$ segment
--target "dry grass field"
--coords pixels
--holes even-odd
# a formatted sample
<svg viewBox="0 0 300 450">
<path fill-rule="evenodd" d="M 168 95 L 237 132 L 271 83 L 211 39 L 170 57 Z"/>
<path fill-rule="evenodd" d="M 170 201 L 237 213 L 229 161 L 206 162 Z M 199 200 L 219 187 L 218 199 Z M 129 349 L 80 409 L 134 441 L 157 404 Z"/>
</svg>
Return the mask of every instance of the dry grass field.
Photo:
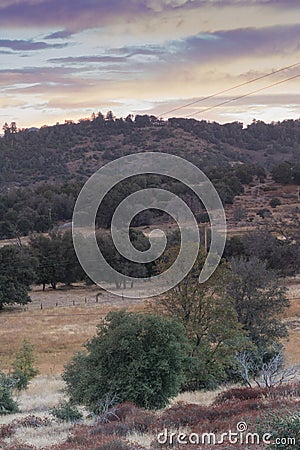
<svg viewBox="0 0 300 450">
<path fill-rule="evenodd" d="M 76 285 L 67 289 L 60 285 L 57 290 L 48 289 L 44 292 L 37 286 L 31 293 L 32 303 L 25 307 L 4 310 L 0 315 L 0 336 L 1 340 L 0 357 L 2 369 L 9 370 L 14 354 L 20 347 L 24 338 L 28 339 L 35 349 L 36 361 L 42 375 L 59 374 L 74 352 L 80 350 L 85 342 L 95 334 L 97 325 L 104 316 L 112 309 L 123 308 L 136 311 L 143 310 L 145 306 L 145 301 L 118 296 L 102 291 L 96 286 Z M 288 294 L 291 301 L 291 305 L 284 318 L 289 327 L 290 335 L 289 340 L 285 342 L 288 363 L 300 362 L 300 278 L 288 279 Z M 96 303 L 96 295 L 100 292 L 100 294 Z"/>
<path fill-rule="evenodd" d="M 285 343 L 287 361 L 292 364 L 293 363 L 300 363 L 300 281 L 299 277 L 289 280 L 287 285 L 288 289 L 288 296 L 290 300 L 291 305 L 287 312 L 286 312 L 284 320 L 287 324 L 289 329 L 289 338 Z"/>
<path fill-rule="evenodd" d="M 42 449 L 46 446 L 59 444 L 65 441 L 70 434 L 73 426 L 67 423 L 58 423 L 48 411 L 54 406 L 64 399 L 63 389 L 64 384 L 58 375 L 40 375 L 31 382 L 27 391 L 23 392 L 19 395 L 18 401 L 22 412 L 16 414 L 5 416 L 0 416 L 0 425 L 5 425 L 17 421 L 21 423 L 27 416 L 32 416 L 51 421 L 44 426 L 36 427 L 18 425 L 13 436 L 5 440 L 8 446 L 17 442 L 24 445 L 29 444 L 34 446 L 38 449 Z M 181 394 L 172 400 L 170 407 L 178 402 L 193 403 L 198 405 L 209 406 L 215 399 L 221 390 L 204 392 L 200 391 Z M 130 441 L 138 443 L 148 450 L 155 436 L 155 432 L 141 434 L 136 431 L 128 436 Z M 93 425 L 93 420 L 85 417 L 84 424 Z"/>
<path fill-rule="evenodd" d="M 143 308 L 144 302 L 140 300 L 130 299 L 103 292 L 99 297 L 98 303 L 96 303 L 96 296 L 100 288 L 93 286 L 86 287 L 78 285 L 68 289 L 59 286 L 57 290 L 48 289 L 44 292 L 39 288 L 35 288 L 31 293 L 32 303 L 25 307 L 8 309 L 0 313 L 0 334 L 1 342 L 0 357 L 2 369 L 9 370 L 14 353 L 21 347 L 24 337 L 33 345 L 35 352 L 37 365 L 42 374 L 54 374 L 61 373 L 63 367 L 75 351 L 81 349 L 84 343 L 95 334 L 97 325 L 104 316 L 111 310 L 118 308 L 124 308 L 137 311 Z"/>
<path fill-rule="evenodd" d="M 14 421 L 21 421 L 29 416 L 34 416 L 42 419 L 46 419 L 50 417 L 52 423 L 49 426 L 39 427 L 18 426 L 13 436 L 6 439 L 7 446 L 13 444 L 16 440 L 24 444 L 30 444 L 40 448 L 50 444 L 58 444 L 65 441 L 67 438 L 71 427 L 70 424 L 60 423 L 55 423 L 49 414 L 49 409 L 58 404 L 64 397 L 62 390 L 64 386 L 63 382 L 59 376 L 37 376 L 30 384 L 28 390 L 19 394 L 18 401 L 21 412 L 13 415 L 1 416 L 0 421 L 2 425 L 10 424 Z"/>
</svg>

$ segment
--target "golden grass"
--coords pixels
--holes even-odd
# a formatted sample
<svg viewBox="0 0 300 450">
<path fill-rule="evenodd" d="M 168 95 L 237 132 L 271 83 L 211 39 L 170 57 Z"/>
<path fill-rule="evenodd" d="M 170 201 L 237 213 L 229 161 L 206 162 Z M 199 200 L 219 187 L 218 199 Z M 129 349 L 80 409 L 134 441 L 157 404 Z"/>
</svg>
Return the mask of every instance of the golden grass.
<svg viewBox="0 0 300 450">
<path fill-rule="evenodd" d="M 46 446 L 60 444 L 66 441 L 71 431 L 72 425 L 65 423 L 54 423 L 50 426 L 46 426 L 37 428 L 19 427 L 11 440 L 7 438 L 7 444 L 13 444 L 16 440 L 24 445 L 32 445 L 36 447 L 35 448 L 43 450 Z"/>
<path fill-rule="evenodd" d="M 21 411 L 20 413 L 4 416 L 0 416 L 0 424 L 8 424 L 15 420 L 24 418 L 29 415 L 33 415 L 38 417 L 51 419 L 52 423 L 50 425 L 39 427 L 35 429 L 30 427 L 19 426 L 13 436 L 5 442 L 12 445 L 17 440 L 24 445 L 29 444 L 33 445 L 40 449 L 50 445 L 58 444 L 64 442 L 71 432 L 72 425 L 55 421 L 49 412 L 51 408 L 59 403 L 64 397 L 63 389 L 64 383 L 59 375 L 54 375 L 42 376 L 40 375 L 32 380 L 27 391 L 21 393 L 17 398 Z M 182 401 L 188 403 L 196 403 L 204 405 L 210 405 L 221 390 L 204 392 L 198 391 L 180 394 L 172 400 L 170 406 L 178 401 Z M 151 442 L 156 438 L 155 432 L 151 433 L 130 433 L 127 438 L 131 442 L 138 443 L 146 449 L 150 449 Z M 85 418 L 84 423 L 91 425 L 93 420 Z"/>
<path fill-rule="evenodd" d="M 9 370 L 15 353 L 21 347 L 23 339 L 27 338 L 34 347 L 37 365 L 42 374 L 59 374 L 75 352 L 83 348 L 84 343 L 96 334 L 96 326 L 105 315 L 113 309 L 125 307 L 129 310 L 139 311 L 144 309 L 147 301 L 124 298 L 103 292 L 99 298 L 99 303 L 96 303 L 96 295 L 101 290 L 96 286 L 85 287 L 80 284 L 70 289 L 61 287 L 57 290 L 48 289 L 43 293 L 40 288 L 36 288 L 31 292 L 32 302 L 26 309 L 22 308 L 2 311 L 0 315 L 0 331 L 1 345 L 0 351 L 1 369 Z M 290 328 L 290 339 L 286 344 L 289 363 L 300 362 L 300 285 L 297 280 L 289 280 L 289 295 L 291 299 L 291 307 L 285 314 L 285 318 Z M 42 302 L 43 310 L 39 309 Z"/>
<path fill-rule="evenodd" d="M 49 412 L 50 409 L 64 399 L 64 395 L 62 391 L 64 387 L 64 383 L 59 376 L 37 376 L 29 385 L 28 390 L 20 393 L 16 398 L 21 412 L 16 414 L 0 416 L 0 424 L 8 424 L 16 420 L 25 418 L 29 415 L 33 415 L 38 417 L 51 419 L 50 425 L 35 428 L 22 426 L 19 426 L 14 434 L 11 438 L 7 438 L 6 443 L 12 445 L 17 441 L 24 445 L 29 444 L 34 445 L 36 448 L 41 449 L 48 445 L 63 443 L 68 438 L 72 424 L 55 422 Z"/>
<path fill-rule="evenodd" d="M 96 326 L 105 315 L 111 310 L 123 307 L 135 311 L 143 309 L 143 302 L 129 300 L 115 296 L 101 296 L 99 303 L 95 303 L 95 291 L 99 292 L 99 288 L 82 288 L 78 291 L 73 289 L 69 290 L 64 289 L 55 291 L 49 290 L 45 292 L 36 290 L 31 293 L 33 301 L 25 311 L 21 308 L 3 311 L 0 315 L 0 333 L 1 343 L 0 356 L 2 369 L 9 370 L 15 353 L 21 346 L 24 338 L 28 339 L 34 348 L 37 366 L 42 374 L 60 374 L 64 366 L 75 352 L 83 348 L 84 343 L 96 334 Z M 70 304 L 70 298 L 74 299 L 76 306 L 81 298 L 81 306 L 55 307 L 58 297 L 61 304 Z M 45 309 L 40 309 L 41 300 Z M 91 303 L 84 304 L 85 298 Z"/>
<path fill-rule="evenodd" d="M 290 330 L 289 334 L 289 338 L 288 340 L 284 342 L 286 353 L 285 351 L 287 363 L 288 365 L 299 364 L 300 362 L 300 320 L 299 322 L 299 327 L 295 330 Z"/>
<path fill-rule="evenodd" d="M 291 304 L 290 308 L 285 312 L 283 321 L 287 324 L 289 331 L 289 338 L 282 343 L 285 345 L 287 365 L 300 364 L 300 277 L 298 276 L 286 280 L 286 285 L 288 289 L 288 296 L 290 300 Z"/>
<path fill-rule="evenodd" d="M 21 412 L 12 415 L 0 416 L 0 424 L 10 423 L 13 420 L 23 418 L 29 415 L 33 414 L 43 418 L 49 416 L 49 410 L 65 398 L 63 391 L 65 384 L 59 375 L 45 376 L 39 375 L 31 381 L 27 390 L 21 392 L 16 398 Z"/>
<path fill-rule="evenodd" d="M 133 444 L 138 444 L 142 447 L 148 450 L 149 449 L 150 450 L 151 448 L 151 443 L 156 439 L 156 435 L 157 434 L 148 432 L 149 433 L 142 433 L 134 432 L 129 434 L 126 437 L 126 439 Z"/>
<path fill-rule="evenodd" d="M 218 394 L 223 391 L 236 386 L 231 385 L 226 388 L 223 387 L 212 391 L 200 391 L 184 392 L 179 394 L 170 402 L 170 406 L 178 402 L 191 403 L 197 404 L 205 406 L 208 406 L 213 403 Z"/>
</svg>

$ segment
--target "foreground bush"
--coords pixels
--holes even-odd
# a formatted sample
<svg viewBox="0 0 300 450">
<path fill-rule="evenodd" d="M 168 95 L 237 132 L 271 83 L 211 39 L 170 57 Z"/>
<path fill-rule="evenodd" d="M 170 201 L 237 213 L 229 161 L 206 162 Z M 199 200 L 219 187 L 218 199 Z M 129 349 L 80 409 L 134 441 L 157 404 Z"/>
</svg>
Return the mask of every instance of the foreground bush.
<svg viewBox="0 0 300 450">
<path fill-rule="evenodd" d="M 14 387 L 14 380 L 10 377 L 2 372 L 0 372 L 0 415 L 9 414 L 18 412 L 18 406 L 14 399 L 13 398 L 12 394 Z"/>
<path fill-rule="evenodd" d="M 271 434 L 272 438 L 272 444 L 268 447 L 271 449 L 298 450 L 300 450 L 300 410 L 296 411 L 297 412 L 286 414 L 273 414 L 262 422 L 259 427 L 259 431 L 263 433 L 267 432 Z"/>
<path fill-rule="evenodd" d="M 68 402 L 63 402 L 50 410 L 52 411 L 50 411 L 53 416 L 59 420 L 67 422 L 75 422 L 81 420 L 83 417 L 82 413 L 75 407 L 73 406 Z"/>
<path fill-rule="evenodd" d="M 98 327 L 98 333 L 91 341 L 86 344 L 87 352 L 75 355 L 70 364 L 66 367 L 63 377 L 67 385 L 67 390 L 72 402 L 85 405 L 94 412 L 98 413 L 99 405 L 108 393 L 120 401 L 130 401 L 141 407 L 152 409 L 164 407 L 170 398 L 177 395 L 184 380 L 184 374 L 188 347 L 183 326 L 173 320 L 158 316 L 129 313 L 124 311 L 110 312 Z"/>
</svg>

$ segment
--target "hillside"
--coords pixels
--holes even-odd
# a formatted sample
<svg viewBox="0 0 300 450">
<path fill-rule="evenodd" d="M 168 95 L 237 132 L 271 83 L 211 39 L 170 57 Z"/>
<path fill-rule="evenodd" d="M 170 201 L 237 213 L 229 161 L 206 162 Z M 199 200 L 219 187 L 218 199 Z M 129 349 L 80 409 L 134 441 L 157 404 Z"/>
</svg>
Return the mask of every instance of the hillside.
<svg viewBox="0 0 300 450">
<path fill-rule="evenodd" d="M 255 121 L 244 129 L 242 123 L 235 122 L 222 125 L 193 119 L 172 118 L 167 121 L 162 121 L 153 116 L 140 116 L 123 118 L 114 118 L 113 114 L 109 114 L 105 117 L 100 113 L 90 119 L 81 120 L 77 123 L 71 121 L 53 126 L 46 126 L 39 129 L 34 128 L 17 131 L 15 124 L 5 127 L 5 135 L 0 140 L 0 189 L 16 186 L 34 186 L 45 182 L 58 183 L 73 181 L 82 182 L 104 163 L 127 154 L 144 151 L 168 152 L 188 159 L 206 171 L 219 167 L 223 167 L 242 162 L 260 165 L 268 170 L 277 163 L 285 160 L 296 161 L 300 160 L 300 120 L 289 120 L 271 124 Z"/>
<path fill-rule="evenodd" d="M 159 442 L 157 437 L 167 428 L 190 434 L 214 432 L 217 436 L 242 424 L 252 432 L 262 433 L 272 430 L 272 437 L 280 436 L 285 447 L 294 449 L 299 435 L 299 373 L 295 372 L 296 382 L 270 388 L 240 388 L 236 354 L 247 343 L 270 342 L 270 350 L 275 351 L 274 342 L 284 345 L 287 370 L 299 361 L 299 249 L 300 121 L 290 121 L 269 125 L 257 122 L 246 128 L 237 123 L 223 125 L 175 118 L 163 123 L 154 117 L 142 116 L 121 120 L 99 116 L 86 121 L 22 131 L 8 128 L 0 143 L 2 163 L 0 170 L 0 290 L 2 294 L 2 371 L 11 371 L 14 355 L 18 352 L 24 338 L 33 346 L 35 362 L 41 374 L 30 383 L 28 391 L 17 395 L 21 411 L 0 418 L 0 448 L 38 450 L 51 448 L 56 450 L 93 449 L 143 449 L 174 448 Z M 187 158 L 205 171 L 213 182 L 225 206 L 229 234 L 224 254 L 227 260 L 214 280 L 212 295 L 208 287 L 198 291 L 198 277 L 189 279 L 191 293 L 186 294 L 196 305 L 183 318 L 192 317 L 188 323 L 197 338 L 206 326 L 198 354 L 186 358 L 198 366 L 196 382 L 192 364 L 186 371 L 188 382 L 181 386 L 183 392 L 173 399 L 168 407 L 154 413 L 125 402 L 126 414 L 117 417 L 115 413 L 125 406 L 113 405 L 116 421 L 107 420 L 101 413 L 92 414 L 79 403 L 84 419 L 74 424 L 65 422 L 50 409 L 54 407 L 65 414 L 67 404 L 58 402 L 69 399 L 61 389 L 65 386 L 59 376 L 76 351 L 81 351 L 85 342 L 95 336 L 99 323 L 109 312 L 125 308 L 130 312 L 148 314 L 150 301 L 138 298 L 141 292 L 138 284 L 127 288 L 138 293 L 135 300 L 126 297 L 126 282 L 122 289 L 122 296 L 115 296 L 88 282 L 79 266 L 69 233 L 47 234 L 51 230 L 68 230 L 76 197 L 85 179 L 106 162 L 127 154 L 142 151 L 164 151 Z M 169 189 L 186 201 L 195 215 L 201 231 L 207 228 L 208 217 L 201 202 L 196 202 L 190 191 L 168 177 L 149 175 L 128 180 L 110 191 L 97 215 L 96 222 L 99 228 L 99 245 L 103 247 L 105 258 L 126 274 L 155 274 L 156 267 L 150 266 L 141 271 L 120 259 L 111 249 L 108 230 L 116 205 L 133 191 L 154 186 Z M 165 229 L 170 247 L 176 248 L 177 239 L 175 223 L 163 215 L 151 211 L 150 215 L 139 216 L 132 225 L 140 230 L 131 230 L 131 242 L 141 250 L 153 226 Z M 234 290 L 223 291 L 223 281 L 227 286 L 232 282 L 235 262 L 228 270 L 232 255 L 237 258 L 248 277 L 236 278 L 247 288 L 250 279 L 255 289 L 244 299 L 236 294 L 234 308 L 228 309 L 227 300 Z M 31 296 L 19 298 L 16 305 L 13 293 L 17 291 Z M 135 355 L 140 336 L 135 333 L 134 350 Z M 251 448 L 275 448 L 252 444 Z M 287 432 L 291 443 L 292 447 L 286 447 Z M 248 262 L 254 276 L 246 270 Z M 158 304 L 156 311 L 165 316 Z M 18 242 L 18 246 L 3 245 Z M 184 446 L 192 450 L 194 444 Z M 236 448 L 250 448 L 240 444 Z M 268 269 L 277 271 L 275 276 Z"/>
</svg>

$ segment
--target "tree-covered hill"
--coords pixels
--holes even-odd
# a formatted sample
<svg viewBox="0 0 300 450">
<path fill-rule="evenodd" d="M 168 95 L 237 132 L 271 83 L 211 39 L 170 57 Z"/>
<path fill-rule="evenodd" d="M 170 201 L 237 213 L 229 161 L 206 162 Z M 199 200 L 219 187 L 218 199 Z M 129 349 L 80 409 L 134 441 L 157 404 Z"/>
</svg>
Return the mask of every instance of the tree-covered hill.
<svg viewBox="0 0 300 450">
<path fill-rule="evenodd" d="M 268 169 L 282 161 L 300 161 L 300 120 L 290 120 L 269 124 L 259 121 L 255 121 L 244 129 L 241 123 L 235 122 L 222 125 L 193 119 L 172 118 L 165 122 L 153 116 L 129 116 L 125 119 L 117 118 L 110 112 L 104 117 L 100 112 L 86 120 L 80 120 L 77 124 L 71 121 L 53 126 L 34 129 L 18 130 L 15 123 L 3 127 L 5 134 L 0 140 L 0 189 L 16 186 L 32 186 L 48 182 L 53 183 L 82 182 L 104 163 L 127 154 L 145 151 L 167 152 L 187 158 L 206 171 L 221 167 L 228 167 L 235 162 L 242 162 L 256 164 Z"/>
</svg>

